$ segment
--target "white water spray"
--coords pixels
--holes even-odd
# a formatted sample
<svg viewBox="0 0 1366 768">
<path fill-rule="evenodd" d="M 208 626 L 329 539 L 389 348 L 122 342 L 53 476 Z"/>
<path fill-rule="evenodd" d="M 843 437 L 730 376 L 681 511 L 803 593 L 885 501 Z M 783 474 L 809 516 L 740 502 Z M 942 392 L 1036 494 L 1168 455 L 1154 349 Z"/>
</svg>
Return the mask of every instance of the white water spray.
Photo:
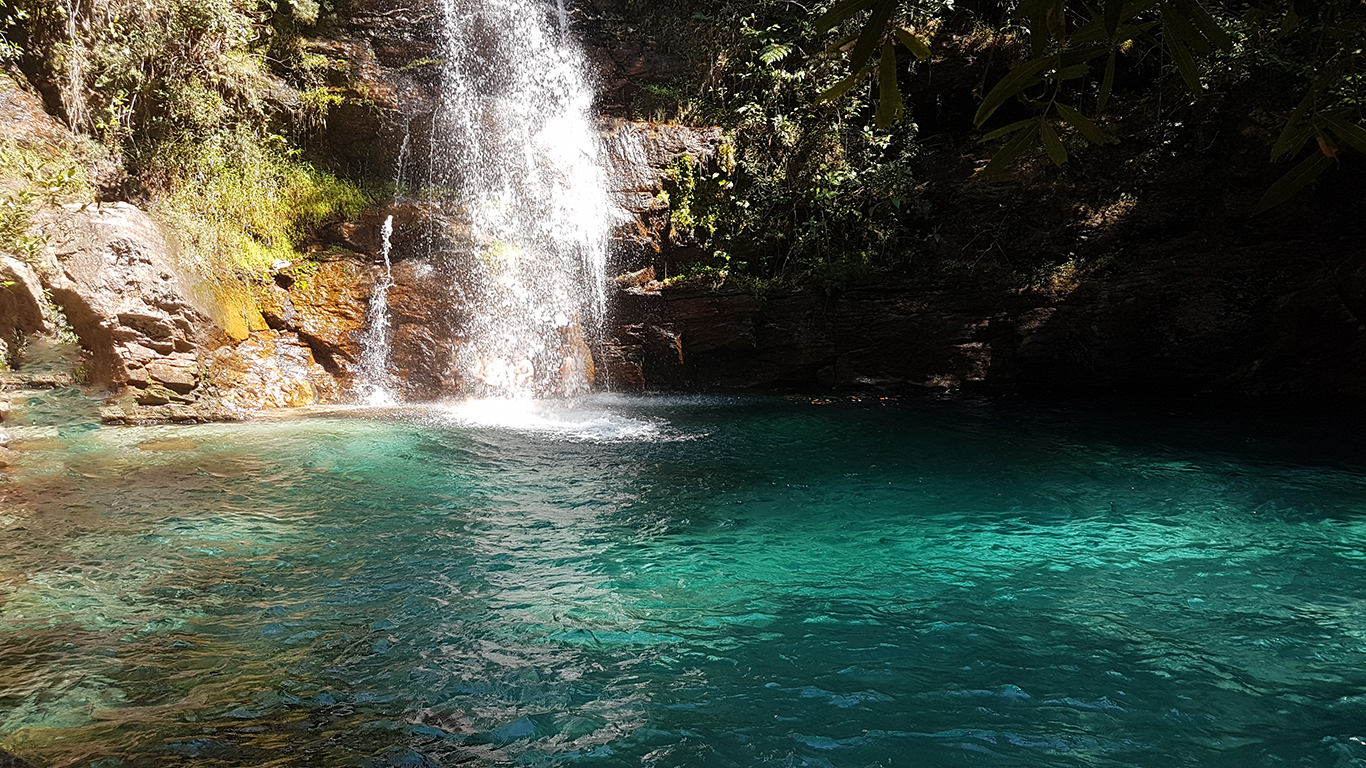
<svg viewBox="0 0 1366 768">
<path fill-rule="evenodd" d="M 465 338 L 454 355 L 459 377 L 474 394 L 508 396 L 575 394 L 589 389 L 592 379 L 591 344 L 603 320 L 606 298 L 606 242 L 613 209 L 606 190 L 586 61 L 567 36 L 554 30 L 553 17 L 544 0 L 441 0 L 444 38 L 443 97 L 434 117 L 432 148 L 432 187 L 454 191 L 471 228 L 477 252 L 453 279 L 466 286 L 472 305 Z M 561 30 L 568 27 L 562 0 L 558 4 Z"/>
<path fill-rule="evenodd" d="M 391 255 L 391 241 L 393 230 L 393 215 L 386 218 L 381 230 L 381 248 L 385 269 L 384 274 L 376 283 L 368 310 L 366 331 L 362 341 L 362 367 L 367 381 L 365 396 L 365 404 L 377 406 L 394 404 L 396 399 L 389 385 L 390 376 L 387 369 L 390 346 L 390 324 L 387 301 L 388 290 L 393 287 Z"/>
</svg>

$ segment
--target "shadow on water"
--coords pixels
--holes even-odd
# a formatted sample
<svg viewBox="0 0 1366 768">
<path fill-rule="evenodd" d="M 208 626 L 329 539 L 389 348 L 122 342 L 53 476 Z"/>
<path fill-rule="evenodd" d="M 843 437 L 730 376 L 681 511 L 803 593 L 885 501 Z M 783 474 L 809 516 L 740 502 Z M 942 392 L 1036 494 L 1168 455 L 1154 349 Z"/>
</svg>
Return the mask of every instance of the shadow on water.
<svg viewBox="0 0 1366 768">
<path fill-rule="evenodd" d="M 228 426 L 91 429 L 63 433 L 52 449 L 16 451 L 15 471 L 0 486 L 0 745 L 43 765 L 138 766 L 217 765 L 894 765 L 912 753 L 925 765 L 1335 765 L 1362 760 L 1366 563 L 1360 551 L 1366 483 L 1358 439 L 1323 440 L 1323 427 L 1230 413 L 1209 419 L 1152 409 L 1068 408 L 1000 401 L 850 401 L 606 396 L 564 406 L 492 404 L 339 414 Z"/>
</svg>

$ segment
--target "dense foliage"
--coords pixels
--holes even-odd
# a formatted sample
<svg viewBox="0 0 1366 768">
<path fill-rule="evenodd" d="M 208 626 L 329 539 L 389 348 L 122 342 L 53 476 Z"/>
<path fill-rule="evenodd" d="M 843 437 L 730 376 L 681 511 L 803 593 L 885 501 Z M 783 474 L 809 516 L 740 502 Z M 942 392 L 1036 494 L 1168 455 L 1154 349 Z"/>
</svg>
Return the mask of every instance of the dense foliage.
<svg viewBox="0 0 1366 768">
<path fill-rule="evenodd" d="M 1287 161 L 1237 214 L 1243 216 L 1287 201 L 1346 152 L 1366 150 L 1362 109 L 1366 7 L 1357 0 L 1261 0 L 1251 3 L 1185 0 L 1112 0 L 1096 4 L 1055 0 L 1009 3 L 926 0 L 843 0 L 810 6 L 775 1 L 671 0 L 630 4 L 616 17 L 620 36 L 638 35 L 689 60 L 691 67 L 671 82 L 644 87 L 635 102 L 636 116 L 726 125 L 735 146 L 714 169 L 677 168 L 669 191 L 681 237 L 695 237 L 705 256 L 701 269 L 724 270 L 764 280 L 838 279 L 913 265 L 928 253 L 945 262 L 942 234 L 987 224 L 949 220 L 931 209 L 932 188 L 964 157 L 979 186 L 998 178 L 1020 189 L 1010 172 L 1021 163 L 1069 163 L 1068 184 L 1091 175 L 1138 173 L 1154 156 L 1184 163 L 1173 144 L 1197 99 L 1218 92 L 1224 104 L 1278 121 L 1268 132 L 1261 157 Z M 1075 200 L 1080 217 L 1098 205 L 1132 205 L 1117 197 L 1107 201 Z M 1056 254 L 1053 266 L 1074 265 L 1069 254 Z M 1123 141 L 1115 153 L 1091 147 Z M 1029 184 L 1054 183 L 1032 171 Z"/>
<path fill-rule="evenodd" d="M 862 118 L 873 102 L 862 95 L 837 104 L 817 103 L 822 90 L 841 77 L 842 64 L 834 58 L 810 56 L 808 15 L 792 3 L 701 0 L 630 5 L 607 29 L 624 38 L 638 35 L 686 58 L 693 66 L 672 82 L 645 86 L 635 100 L 636 117 L 726 126 L 732 142 L 714 167 L 698 168 L 680 160 L 667 186 L 678 236 L 699 246 L 706 257 L 690 267 L 691 272 L 724 270 L 731 274 L 796 281 L 850 278 L 873 272 L 914 254 L 906 221 L 918 218 L 916 184 L 910 159 L 919 150 L 914 123 L 877 131 Z"/>
<path fill-rule="evenodd" d="M 316 17 L 317 7 L 277 12 L 247 0 L 4 0 L 0 7 L 4 53 L 41 89 L 48 104 L 75 130 L 96 138 L 124 169 L 116 195 L 139 197 L 155 212 L 175 222 L 186 237 L 184 257 L 205 273 L 218 276 L 260 271 L 279 259 L 291 260 L 312 229 L 328 218 L 353 215 L 367 202 L 360 188 L 301 161 L 297 147 L 304 134 L 322 123 L 336 96 L 319 83 L 318 70 L 328 66 L 299 49 L 295 26 Z"/>
<path fill-rule="evenodd" d="M 1283 202 L 1328 168 L 1342 149 L 1366 150 L 1366 129 L 1363 125 L 1361 45 L 1366 44 L 1366 15 L 1360 3 L 1342 0 L 1265 0 L 1246 7 L 1211 4 L 1214 14 L 1197 0 L 1108 0 L 1097 6 L 1065 0 L 1022 0 L 1013 14 L 1029 38 L 1029 55 L 983 96 L 973 122 L 980 128 L 1010 99 L 1017 100 L 1031 115 L 989 132 L 985 138 L 1007 140 L 982 173 L 986 178 L 1004 173 L 1029 146 L 1039 145 L 1055 165 L 1064 165 L 1070 158 L 1056 127 L 1065 126 L 1090 143 L 1103 144 L 1117 141 L 1082 112 L 1089 103 L 1102 115 L 1110 103 L 1121 55 L 1131 59 L 1151 51 L 1164 53 L 1191 93 L 1198 97 L 1206 88 L 1198 57 L 1209 56 L 1208 69 L 1259 70 L 1306 80 L 1303 98 L 1285 121 L 1285 127 L 1272 152 L 1273 159 L 1299 153 L 1311 138 L 1317 139 L 1317 149 L 1263 195 L 1258 212 Z M 848 61 L 855 72 L 822 96 L 835 99 L 874 71 L 873 55 L 880 47 L 879 88 L 878 125 L 888 125 L 902 113 L 894 48 L 902 44 L 918 59 L 930 58 L 927 41 L 902 23 L 926 12 L 920 4 L 889 0 L 841 0 L 815 22 L 818 33 L 836 29 L 867 11 L 856 33 L 836 42 L 835 47 L 851 50 Z"/>
</svg>

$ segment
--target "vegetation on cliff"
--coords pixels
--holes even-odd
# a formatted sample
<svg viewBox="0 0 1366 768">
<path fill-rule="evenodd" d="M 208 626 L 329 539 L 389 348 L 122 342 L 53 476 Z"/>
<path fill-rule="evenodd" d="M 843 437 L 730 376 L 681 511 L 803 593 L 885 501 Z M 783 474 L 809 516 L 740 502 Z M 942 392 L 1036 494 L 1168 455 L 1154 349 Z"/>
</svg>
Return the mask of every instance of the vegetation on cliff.
<svg viewBox="0 0 1366 768">
<path fill-rule="evenodd" d="M 1362 110 L 1366 7 L 1353 0 L 1267 0 L 1250 4 L 1178 2 L 1086 4 L 1036 0 L 1024 3 L 850 0 L 804 7 L 782 2 L 674 0 L 621 5 L 603 17 L 609 35 L 637 36 L 688 61 L 685 73 L 641 88 L 634 105 L 637 116 L 726 125 L 734 152 L 710 169 L 676 169 L 669 199 L 689 212 L 677 228 L 701 247 L 700 268 L 792 282 L 843 280 L 891 271 L 1049 285 L 1100 268 L 1135 241 L 1227 229 L 1230 241 L 1301 230 L 1334 204 L 1303 190 L 1321 173 L 1337 188 L 1358 177 L 1366 141 Z M 1284 202 L 1258 219 L 1249 216 Z"/>
<path fill-rule="evenodd" d="M 182 258 L 204 274 L 221 277 L 262 272 L 278 259 L 291 260 L 323 221 L 354 215 L 369 201 L 360 187 L 301 160 L 299 146 L 323 121 L 337 96 L 318 82 L 318 71 L 328 66 L 298 49 L 295 28 L 316 18 L 317 6 L 275 10 L 247 0 L 83 0 L 8 0 L 0 6 L 0 54 L 40 92 L 50 112 L 60 116 L 73 130 L 96 140 L 115 161 L 95 182 L 104 198 L 136 200 L 175 225 L 182 234 Z M 7 204 L 19 217 L 29 201 L 12 193 Z M 10 151 L 9 164 L 20 160 Z"/>
</svg>

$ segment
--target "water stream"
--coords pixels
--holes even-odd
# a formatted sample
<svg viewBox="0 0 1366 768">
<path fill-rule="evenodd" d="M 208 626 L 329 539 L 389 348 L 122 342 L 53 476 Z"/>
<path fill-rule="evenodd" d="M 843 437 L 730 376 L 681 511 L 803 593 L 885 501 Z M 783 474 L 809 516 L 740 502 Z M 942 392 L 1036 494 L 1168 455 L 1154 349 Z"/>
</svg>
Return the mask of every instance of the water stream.
<svg viewBox="0 0 1366 768">
<path fill-rule="evenodd" d="M 361 365 L 365 381 L 364 403 L 374 406 L 392 405 L 397 402 L 390 381 L 388 366 L 390 351 L 390 321 L 388 303 L 388 292 L 394 286 L 391 257 L 393 226 L 393 215 L 385 218 L 381 231 L 381 249 L 385 272 L 376 282 L 367 311 L 367 321 L 361 342 L 362 352 Z"/>
<path fill-rule="evenodd" d="M 1318 766 L 1344 768 L 1366 762 L 1366 448 L 1357 425 L 1269 419 L 1264 410 L 1208 418 L 1161 409 L 1126 411 L 973 401 L 889 404 L 743 398 L 593 396 L 573 404 L 498 402 L 199 426 L 107 429 L 51 424 L 60 414 L 38 393 L 16 405 L 14 473 L 0 484 L 0 745 L 46 766 L 804 766 Z"/>
</svg>

